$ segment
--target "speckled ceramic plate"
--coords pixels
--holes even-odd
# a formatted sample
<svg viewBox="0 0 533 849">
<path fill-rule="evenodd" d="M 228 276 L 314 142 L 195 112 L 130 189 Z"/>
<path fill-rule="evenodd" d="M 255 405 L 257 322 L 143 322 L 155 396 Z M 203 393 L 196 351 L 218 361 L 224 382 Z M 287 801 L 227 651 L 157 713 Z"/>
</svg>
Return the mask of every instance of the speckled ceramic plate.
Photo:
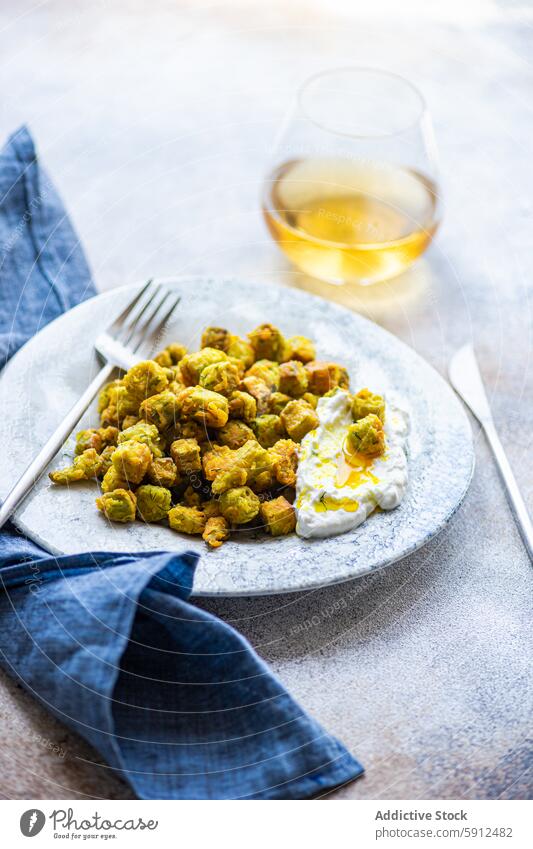
<svg viewBox="0 0 533 849">
<path fill-rule="evenodd" d="M 307 589 L 354 578 L 393 563 L 422 546 L 444 527 L 463 499 L 472 476 L 473 450 L 470 426 L 462 407 L 444 380 L 412 350 L 376 325 L 347 310 L 300 291 L 280 287 L 255 285 L 228 279 L 187 279 L 164 281 L 182 292 L 182 300 L 165 341 L 178 340 L 193 348 L 199 344 L 202 327 L 215 323 L 242 334 L 263 321 L 273 321 L 288 335 L 303 333 L 317 342 L 317 357 L 336 360 L 348 366 L 353 386 L 366 385 L 395 397 L 410 414 L 412 426 L 409 442 L 410 481 L 405 501 L 394 511 L 376 513 L 355 531 L 325 540 L 304 541 L 295 535 L 274 539 L 258 533 L 239 532 L 219 550 L 207 551 L 202 540 L 178 535 L 164 526 L 110 525 L 94 506 L 97 484 L 88 483 L 66 488 L 53 487 L 44 475 L 14 517 L 18 527 L 53 553 L 71 553 L 89 550 L 141 551 L 191 548 L 202 552 L 194 586 L 196 595 L 255 595 Z M 7 366 L 0 381 L 0 445 L 5 446 L 0 494 L 3 498 L 29 461 L 88 383 L 98 366 L 91 342 L 132 295 L 131 287 L 104 294 L 80 305 L 45 328 L 20 351 Z M 74 451 L 71 439 L 51 466 L 66 463 Z M 87 427 L 97 421 L 95 404 L 80 424 Z"/>
</svg>

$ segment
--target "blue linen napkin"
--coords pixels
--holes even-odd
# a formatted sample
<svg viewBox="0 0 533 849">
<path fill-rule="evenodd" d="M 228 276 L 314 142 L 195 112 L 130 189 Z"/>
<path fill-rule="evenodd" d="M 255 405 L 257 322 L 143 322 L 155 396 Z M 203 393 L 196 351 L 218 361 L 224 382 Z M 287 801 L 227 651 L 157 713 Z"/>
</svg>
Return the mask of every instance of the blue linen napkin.
<svg viewBox="0 0 533 849">
<path fill-rule="evenodd" d="M 129 782 L 137 796 L 146 799 L 289 799 L 310 797 L 359 776 L 364 770 L 342 745 L 302 710 L 238 631 L 189 602 L 198 556 L 192 552 L 101 553 L 54 557 L 9 526 L 0 533 L 0 663 L 52 713 L 88 740 L 102 755 L 110 767 Z M 0 154 L 0 367 L 29 338 L 46 323 L 95 292 L 83 251 L 53 185 L 39 164 L 29 132 L 24 127 L 11 136 Z"/>
</svg>

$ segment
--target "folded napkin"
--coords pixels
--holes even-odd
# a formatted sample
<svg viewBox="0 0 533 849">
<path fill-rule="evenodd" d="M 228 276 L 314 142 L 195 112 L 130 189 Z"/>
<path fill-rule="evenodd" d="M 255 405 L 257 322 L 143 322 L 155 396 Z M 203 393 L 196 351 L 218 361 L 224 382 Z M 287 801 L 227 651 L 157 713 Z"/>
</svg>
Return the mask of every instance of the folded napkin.
<svg viewBox="0 0 533 849">
<path fill-rule="evenodd" d="M 195 606 L 189 601 L 198 555 L 190 551 L 148 552 L 138 555 L 99 552 L 55 558 L 10 527 L 0 532 L 0 663 L 51 712 L 88 740 L 141 799 L 307 798 L 359 776 L 364 770 L 345 748 L 302 710 L 242 636 L 222 621 Z M 54 187 L 38 163 L 30 133 L 23 127 L 10 138 L 0 154 L 0 366 L 44 324 L 95 292 L 83 252 Z"/>
</svg>

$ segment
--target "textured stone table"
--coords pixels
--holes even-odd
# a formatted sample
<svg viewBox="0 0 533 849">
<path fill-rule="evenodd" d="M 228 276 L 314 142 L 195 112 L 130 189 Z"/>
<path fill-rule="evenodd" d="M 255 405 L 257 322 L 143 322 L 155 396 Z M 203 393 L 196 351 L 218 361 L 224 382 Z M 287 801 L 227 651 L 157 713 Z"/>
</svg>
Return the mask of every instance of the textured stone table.
<svg viewBox="0 0 533 849">
<path fill-rule="evenodd" d="M 529 150 L 533 119 L 530 98 L 531 7 L 519 0 L 505 5 L 482 1 L 449 11 L 440 4 L 366 4 L 304 0 L 212 4 L 126 0 L 122 4 L 4 0 L 0 9 L 0 128 L 3 135 L 27 121 L 75 219 L 101 289 L 157 274 L 197 272 L 240 274 L 266 287 L 272 279 L 327 294 L 368 315 L 404 339 L 444 373 L 451 350 L 473 336 L 500 429 L 527 502 L 533 510 L 531 466 L 532 354 L 531 236 L 533 184 Z M 524 798 L 532 793 L 531 714 L 531 572 L 484 441 L 475 426 L 477 469 L 467 500 L 446 531 L 423 550 L 394 567 L 365 580 L 298 596 L 204 603 L 206 608 L 234 623 L 248 637 L 304 706 L 350 747 L 367 767 L 366 777 L 332 794 L 332 798 Z M 403 73 L 422 86 L 433 112 L 441 153 L 446 202 L 444 226 L 425 260 L 401 279 L 362 293 L 323 286 L 288 268 L 267 235 L 258 210 L 258 196 L 271 145 L 295 86 L 310 73 L 326 67 L 355 63 L 381 66 Z M 0 699 L 4 743 L 0 752 L 0 793 L 9 798 L 116 798 L 130 795 L 126 787 L 99 767 L 95 753 L 48 715 L 5 676 L 1 676 Z"/>
</svg>

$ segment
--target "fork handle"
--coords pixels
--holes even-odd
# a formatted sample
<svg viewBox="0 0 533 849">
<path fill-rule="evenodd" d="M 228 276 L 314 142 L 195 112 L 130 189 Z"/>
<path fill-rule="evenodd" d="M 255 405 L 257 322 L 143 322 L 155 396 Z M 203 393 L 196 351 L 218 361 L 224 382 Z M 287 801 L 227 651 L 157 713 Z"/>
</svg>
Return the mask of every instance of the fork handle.
<svg viewBox="0 0 533 849">
<path fill-rule="evenodd" d="M 495 427 L 492 422 L 485 422 L 483 426 L 508 495 L 508 499 L 530 560 L 533 562 L 533 526 L 525 503 Z"/>
<path fill-rule="evenodd" d="M 4 525 L 41 476 L 43 472 L 69 436 L 98 392 L 109 379 L 115 368 L 114 364 L 106 364 L 99 372 L 50 437 L 16 483 L 5 499 L 0 510 L 0 528 Z"/>
</svg>

